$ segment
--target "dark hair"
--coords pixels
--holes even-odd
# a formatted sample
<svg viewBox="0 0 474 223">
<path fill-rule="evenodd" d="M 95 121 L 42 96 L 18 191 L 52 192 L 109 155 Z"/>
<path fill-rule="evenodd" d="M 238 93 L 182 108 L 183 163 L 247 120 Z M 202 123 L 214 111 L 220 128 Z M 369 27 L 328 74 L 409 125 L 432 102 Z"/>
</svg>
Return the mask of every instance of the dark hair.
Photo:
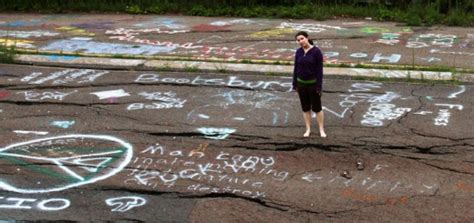
<svg viewBox="0 0 474 223">
<path fill-rule="evenodd" d="M 300 31 L 295 35 L 295 39 L 299 36 L 301 35 L 307 38 L 308 38 L 308 42 L 312 45 L 314 45 L 313 41 L 310 39 L 308 33 L 304 31 Z"/>
</svg>

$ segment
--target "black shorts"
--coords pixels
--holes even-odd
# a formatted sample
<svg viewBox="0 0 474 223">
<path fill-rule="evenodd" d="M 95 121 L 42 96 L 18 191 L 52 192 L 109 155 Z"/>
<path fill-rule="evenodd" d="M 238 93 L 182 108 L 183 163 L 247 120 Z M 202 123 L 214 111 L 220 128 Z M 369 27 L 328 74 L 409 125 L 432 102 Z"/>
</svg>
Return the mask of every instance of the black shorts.
<svg viewBox="0 0 474 223">
<path fill-rule="evenodd" d="M 298 83 L 297 87 L 297 91 L 300 99 L 301 105 L 303 112 L 307 112 L 311 110 L 314 112 L 318 113 L 322 110 L 321 99 L 321 95 L 316 90 L 316 86 L 314 85 L 306 85 Z"/>
</svg>

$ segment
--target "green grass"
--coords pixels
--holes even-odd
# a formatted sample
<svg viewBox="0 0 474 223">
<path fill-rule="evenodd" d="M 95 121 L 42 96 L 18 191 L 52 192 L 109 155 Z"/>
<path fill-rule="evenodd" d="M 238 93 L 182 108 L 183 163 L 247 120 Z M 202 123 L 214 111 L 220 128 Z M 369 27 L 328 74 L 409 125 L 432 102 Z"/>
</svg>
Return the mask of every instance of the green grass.
<svg viewBox="0 0 474 223">
<path fill-rule="evenodd" d="M 187 72 L 193 73 L 198 72 L 200 71 L 199 67 L 195 65 L 193 66 L 189 66 L 186 64 L 184 68 L 184 71 Z"/>
<path fill-rule="evenodd" d="M 14 62 L 14 56 L 16 52 L 16 50 L 14 46 L 10 46 L 0 45 L 0 63 L 3 63 L 10 64 Z"/>
</svg>

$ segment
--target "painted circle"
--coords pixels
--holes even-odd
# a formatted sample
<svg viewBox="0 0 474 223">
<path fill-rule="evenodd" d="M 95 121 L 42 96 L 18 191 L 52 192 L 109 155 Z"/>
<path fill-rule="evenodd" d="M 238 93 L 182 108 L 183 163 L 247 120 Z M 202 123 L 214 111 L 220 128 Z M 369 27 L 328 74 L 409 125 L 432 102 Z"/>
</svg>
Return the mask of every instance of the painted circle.
<svg viewBox="0 0 474 223">
<path fill-rule="evenodd" d="M 18 174 L 6 175 L 0 174 L 0 188 L 9 191 L 20 193 L 46 193 L 59 191 L 92 183 L 109 178 L 122 170 L 130 161 L 133 155 L 133 148 L 131 144 L 115 137 L 106 135 L 89 135 L 74 134 L 68 135 L 38 139 L 20 143 L 13 144 L 0 149 L 0 162 L 9 162 L 10 167 L 12 162 L 21 164 L 15 167 L 19 172 L 22 167 L 25 171 Z M 95 148 L 90 145 L 95 145 L 105 146 L 114 146 L 107 148 Z M 24 181 L 20 183 L 13 184 L 7 180 L 10 176 L 13 182 Z M 51 182 L 47 181 L 38 181 L 35 183 L 37 177 L 40 180 L 51 180 Z M 38 169 L 33 169 L 39 162 Z M 90 174 L 83 177 L 83 173 Z M 28 173 L 33 175 L 29 177 Z M 49 179 L 48 176 L 54 176 Z"/>
</svg>

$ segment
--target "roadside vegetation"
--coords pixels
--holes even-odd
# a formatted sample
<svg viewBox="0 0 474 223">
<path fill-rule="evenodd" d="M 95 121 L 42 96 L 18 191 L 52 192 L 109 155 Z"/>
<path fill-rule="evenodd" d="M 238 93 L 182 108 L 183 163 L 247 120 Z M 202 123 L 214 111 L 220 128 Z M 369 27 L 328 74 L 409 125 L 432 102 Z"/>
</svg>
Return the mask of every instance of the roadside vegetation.
<svg viewBox="0 0 474 223">
<path fill-rule="evenodd" d="M 14 56 L 16 53 L 15 47 L 13 46 L 6 46 L 6 44 L 1 44 L 0 47 L 0 63 L 7 63 L 9 64 L 14 62 Z"/>
<path fill-rule="evenodd" d="M 379 21 L 388 21 L 401 22 L 411 26 L 432 25 L 441 24 L 453 26 L 474 26 L 474 0 L 331 0 L 240 0 L 203 0 L 199 1 L 185 0 L 85 0 L 78 1 L 66 0 L 0 0 L 0 12 L 29 12 L 52 13 L 71 13 L 75 12 L 88 13 L 92 12 L 101 13 L 123 12 L 134 14 L 172 14 L 202 16 L 219 16 L 255 18 L 273 18 L 306 19 L 324 20 L 338 18 L 369 18 Z"/>
</svg>

